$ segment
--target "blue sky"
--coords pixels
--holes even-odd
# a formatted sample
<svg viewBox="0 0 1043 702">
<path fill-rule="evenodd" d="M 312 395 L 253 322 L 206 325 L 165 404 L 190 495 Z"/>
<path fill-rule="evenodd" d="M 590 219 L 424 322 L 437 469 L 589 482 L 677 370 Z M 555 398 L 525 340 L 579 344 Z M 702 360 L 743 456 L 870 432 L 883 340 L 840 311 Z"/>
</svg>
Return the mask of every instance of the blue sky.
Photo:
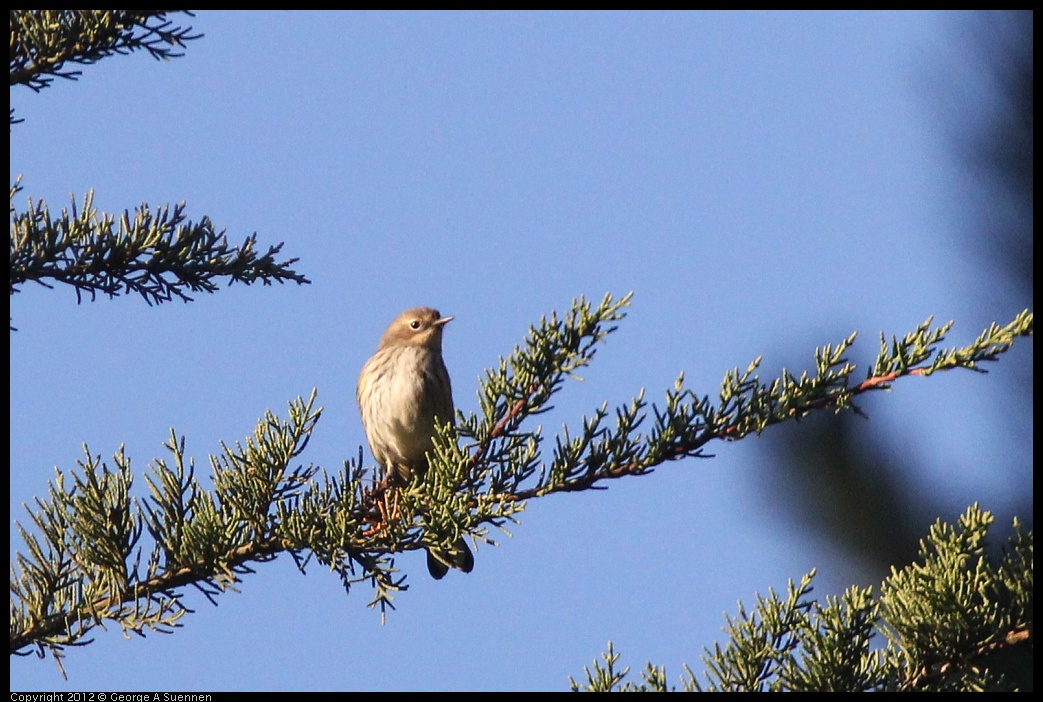
<svg viewBox="0 0 1043 702">
<path fill-rule="evenodd" d="M 475 411 L 478 377 L 510 352 L 542 314 L 567 310 L 573 297 L 635 292 L 630 312 L 579 383 L 569 383 L 541 421 L 548 435 L 599 406 L 624 404 L 643 387 L 655 401 L 682 370 L 697 393 L 715 395 L 724 372 L 764 354 L 763 374 L 810 367 L 813 348 L 861 331 L 852 361 L 864 365 L 876 354 L 879 332 L 905 334 L 930 315 L 958 321 L 949 344 L 968 344 L 991 321 L 1005 323 L 1031 302 L 1000 290 L 963 245 L 986 196 L 954 151 L 952 131 L 987 116 L 988 92 L 966 51 L 965 15 L 937 13 L 201 13 L 187 22 L 206 35 L 165 65 L 142 55 L 109 58 L 39 93 L 13 89 L 11 179 L 23 174 L 24 197 L 43 197 L 55 212 L 93 187 L 100 210 L 187 201 L 191 219 L 209 216 L 237 242 L 256 231 L 262 243 L 282 242 L 311 286 L 235 287 L 154 308 L 130 296 L 77 306 L 72 290 L 28 286 L 11 300 L 11 518 L 27 522 L 22 504 L 45 492 L 55 466 L 73 469 L 84 444 L 108 458 L 124 443 L 139 478 L 175 427 L 205 477 L 208 454 L 247 436 L 267 408 L 285 416 L 286 402 L 315 388 L 325 411 L 303 461 L 336 470 L 364 441 L 354 396 L 356 376 L 388 322 L 405 307 L 428 304 L 456 317 L 445 333 L 445 355 L 460 410 Z M 126 640 L 112 627 L 87 648 L 68 651 L 66 683 L 50 660 L 12 659 L 12 690 L 219 690 L 562 689 L 612 641 L 637 673 L 647 660 L 666 665 L 671 682 L 722 635 L 723 613 L 818 567 L 817 594 L 840 593 L 860 572 L 834 545 L 788 518 L 760 482 L 773 463 L 772 436 L 710 447 L 716 459 L 675 463 L 601 491 L 535 500 L 498 548 L 480 548 L 474 573 L 432 582 L 418 553 L 398 559 L 411 584 L 383 626 L 362 588 L 345 597 L 337 579 L 315 564 L 302 577 L 287 556 L 261 566 L 215 608 L 193 592 L 186 599 L 196 611 L 174 635 Z M 961 372 L 904 382 L 868 402 L 872 430 L 891 437 L 892 456 L 918 465 L 914 483 L 938 497 L 952 520 L 973 500 L 994 508 L 1029 487 L 1008 477 L 1032 455 L 1024 424 L 995 428 L 1011 407 L 1000 388 L 1008 365 L 1001 360 L 988 376 Z M 1013 351 L 1030 357 L 1031 341 Z"/>
</svg>

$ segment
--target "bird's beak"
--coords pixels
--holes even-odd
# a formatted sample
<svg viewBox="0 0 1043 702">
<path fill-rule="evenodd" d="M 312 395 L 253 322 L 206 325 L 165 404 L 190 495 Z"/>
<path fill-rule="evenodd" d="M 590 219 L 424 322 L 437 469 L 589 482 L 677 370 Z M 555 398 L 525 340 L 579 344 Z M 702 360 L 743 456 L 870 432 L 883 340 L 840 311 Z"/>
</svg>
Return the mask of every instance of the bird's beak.
<svg viewBox="0 0 1043 702">
<path fill-rule="evenodd" d="M 442 326 L 453 320 L 455 318 L 452 316 L 447 316 L 439 319 L 434 322 L 435 326 Z"/>
</svg>

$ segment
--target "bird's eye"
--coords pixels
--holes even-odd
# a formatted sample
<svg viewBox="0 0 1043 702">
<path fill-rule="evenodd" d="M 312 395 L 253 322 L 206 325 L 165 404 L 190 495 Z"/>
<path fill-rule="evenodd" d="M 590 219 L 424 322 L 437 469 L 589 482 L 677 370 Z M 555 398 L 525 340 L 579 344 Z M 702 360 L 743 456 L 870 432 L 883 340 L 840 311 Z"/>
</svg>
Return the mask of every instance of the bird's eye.
<svg viewBox="0 0 1043 702">
<path fill-rule="evenodd" d="M 415 330 L 419 330 L 421 326 L 421 324 L 420 320 L 414 319 L 415 320 L 411 320 L 409 327 L 415 331 Z"/>
</svg>

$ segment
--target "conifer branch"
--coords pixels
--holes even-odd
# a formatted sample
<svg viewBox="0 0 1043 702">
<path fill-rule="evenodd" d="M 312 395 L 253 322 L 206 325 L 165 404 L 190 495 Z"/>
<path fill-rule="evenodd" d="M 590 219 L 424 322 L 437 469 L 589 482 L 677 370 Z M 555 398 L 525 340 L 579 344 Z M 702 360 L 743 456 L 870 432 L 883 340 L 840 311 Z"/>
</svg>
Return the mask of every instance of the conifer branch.
<svg viewBox="0 0 1043 702">
<path fill-rule="evenodd" d="M 403 487 L 371 480 L 360 455 L 334 476 L 316 467 L 289 468 L 305 447 L 322 411 L 313 409 L 314 398 L 292 402 L 288 421 L 267 413 L 245 445 L 226 446 L 211 460 L 213 490 L 200 484 L 175 432 L 167 445 L 174 465 L 158 460 L 146 479 L 151 497 L 132 500 L 130 461 L 118 451 L 113 471 L 89 454 L 69 480 L 60 470 L 47 500 L 39 500 L 32 517 L 40 537 L 18 525 L 29 550 L 12 565 L 12 653 L 49 652 L 60 662 L 65 646 L 81 645 L 92 628 L 114 620 L 127 632 L 171 631 L 187 611 L 179 589 L 192 584 L 214 602 L 217 594 L 234 588 L 253 566 L 288 552 L 303 572 L 311 557 L 338 574 L 346 590 L 365 580 L 375 591 L 370 604 L 386 615 L 396 593 L 408 588 L 393 564 L 396 553 L 450 545 L 465 534 L 490 544 L 489 528 L 504 529 L 533 497 L 598 488 L 604 480 L 647 473 L 660 464 L 688 456 L 706 457 L 702 449 L 711 439 L 734 440 L 813 411 L 854 409 L 854 396 L 887 387 L 901 377 L 960 367 L 980 370 L 978 363 L 996 360 L 1018 337 L 1032 334 L 1032 314 L 1026 311 L 1003 327 L 993 325 L 967 347 L 936 352 L 950 325 L 931 331 L 929 321 L 882 351 L 866 383 L 849 384 L 854 368 L 844 358 L 855 337 L 816 351 L 816 372 L 761 382 L 753 373 L 760 361 L 726 373 L 718 406 L 686 389 L 680 377 L 664 403 L 649 413 L 641 391 L 631 403 L 615 410 L 615 428 L 606 427 L 607 404 L 582 421 L 580 431 L 557 438 L 551 459 L 543 459 L 541 428 L 528 428 L 525 420 L 548 409 L 551 396 L 592 359 L 597 347 L 621 320 L 630 295 L 618 300 L 607 296 L 596 306 L 580 298 L 565 317 L 544 318 L 515 353 L 486 375 L 478 396 L 482 415 L 471 414 L 439 429 L 427 472 Z M 807 616 L 800 588 L 790 592 L 787 617 Z M 844 604 L 855 611 L 867 594 L 853 591 Z M 660 681 L 658 669 L 649 668 L 645 680 Z M 739 688 L 758 684 L 752 678 L 733 682 Z M 652 425 L 647 434 L 637 431 L 645 421 Z M 153 544 L 141 543 L 146 531 Z"/>
<path fill-rule="evenodd" d="M 683 691 L 768 691 L 819 692 L 1012 690 L 1032 681 L 1012 678 L 1011 655 L 1021 655 L 1021 670 L 1031 669 L 1033 614 L 1033 541 L 1031 532 L 1024 535 L 1015 519 L 1013 535 L 998 560 L 984 555 L 985 539 L 994 517 L 974 504 L 965 511 L 957 528 L 937 522 L 921 545 L 918 561 L 891 572 L 875 598 L 871 588 L 850 587 L 841 598 L 827 597 L 822 604 L 811 597 L 814 570 L 795 585 L 791 580 L 784 598 L 771 591 L 749 611 L 740 603 L 737 617 L 727 617 L 728 642 L 704 651 L 705 684 L 686 666 L 681 681 Z M 641 684 L 628 681 L 629 667 L 618 670 L 619 655 L 609 642 L 607 654 L 585 671 L 585 684 L 569 678 L 573 691 L 668 691 L 666 668 L 647 664 Z M 874 645 L 883 637 L 885 646 Z"/>
<path fill-rule="evenodd" d="M 22 10 L 11 12 L 10 85 L 24 85 L 37 92 L 50 85 L 55 77 L 76 80 L 82 71 L 65 68 L 69 64 L 89 65 L 109 56 L 143 50 L 158 60 L 167 60 L 181 56 L 185 42 L 200 38 L 203 34 L 191 34 L 191 27 L 183 28 L 177 26 L 166 16 L 179 12 L 192 16 L 190 11 L 125 10 Z"/>
<path fill-rule="evenodd" d="M 258 252 L 256 234 L 248 236 L 240 246 L 229 245 L 224 230 L 218 231 L 207 216 L 194 224 L 185 216 L 185 203 L 152 210 L 145 204 L 118 217 L 96 210 L 93 190 L 84 197 L 82 207 L 63 208 L 60 217 L 53 218 L 46 203 L 30 199 L 28 212 L 17 212 L 12 200 L 21 187 L 17 183 L 11 190 L 11 295 L 20 291 L 20 285 L 30 281 L 53 288 L 51 281 L 73 286 L 79 302 L 84 293 L 93 301 L 98 293 L 114 297 L 124 292 L 138 294 L 151 306 L 177 298 L 187 302 L 192 300 L 188 292 L 214 292 L 221 278 L 249 285 L 258 281 L 265 285 L 292 281 L 302 285 L 311 282 L 290 267 L 299 259 L 275 260 L 283 244 L 271 245 L 265 253 Z"/>
<path fill-rule="evenodd" d="M 524 429 L 525 419 L 549 410 L 547 388 L 556 393 L 566 377 L 592 360 L 596 346 L 623 316 L 630 295 L 614 302 L 608 295 L 596 309 L 584 299 L 577 300 L 564 326 L 555 317 L 532 329 L 524 347 L 520 347 L 507 359 L 501 359 L 499 371 L 488 373 L 479 391 L 480 414 L 459 417 L 457 433 L 471 443 L 470 463 L 461 484 L 467 486 L 488 485 L 487 492 L 501 502 L 522 501 L 552 493 L 600 488 L 603 481 L 647 473 L 662 463 L 691 457 L 708 458 L 703 447 L 715 440 L 736 440 L 819 410 L 863 412 L 854 401 L 866 392 L 889 390 L 898 379 L 960 368 L 983 372 L 982 363 L 995 360 L 1019 338 L 1032 335 L 1033 315 L 1027 309 L 1002 328 L 994 323 L 973 342 L 963 348 L 938 349 L 953 323 L 932 330 L 930 318 L 901 340 L 894 338 L 889 345 L 882 339 L 880 352 L 865 381 L 852 383 L 856 367 L 845 359 L 858 334 L 814 350 L 814 373 L 806 371 L 797 377 L 785 369 L 772 382 L 762 382 L 755 372 L 763 359 L 757 358 L 741 373 L 737 367 L 724 375 L 717 404 L 685 387 L 683 372 L 667 394 L 662 409 L 653 403 L 650 414 L 643 388 L 630 403 L 614 409 L 615 427 L 608 426 L 608 403 L 582 419 L 579 432 L 564 427 L 549 465 L 540 465 L 541 428 Z M 458 464 L 463 458 L 448 451 L 447 459 Z M 645 435 L 637 430 L 651 419 L 651 427 Z M 534 484 L 529 480 L 540 471 Z"/>
</svg>

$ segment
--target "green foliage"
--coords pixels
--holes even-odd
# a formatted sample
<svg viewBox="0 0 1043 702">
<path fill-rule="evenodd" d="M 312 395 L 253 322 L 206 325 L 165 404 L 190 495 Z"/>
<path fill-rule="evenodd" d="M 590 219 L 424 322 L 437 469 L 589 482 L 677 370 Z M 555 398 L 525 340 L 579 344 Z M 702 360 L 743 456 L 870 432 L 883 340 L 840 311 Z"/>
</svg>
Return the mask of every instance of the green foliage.
<svg viewBox="0 0 1043 702">
<path fill-rule="evenodd" d="M 642 395 L 616 412 L 616 428 L 603 427 L 604 406 L 576 432 L 562 431 L 549 462 L 543 459 L 541 432 L 525 421 L 547 410 L 550 397 L 563 388 L 564 379 L 591 361 L 598 345 L 613 330 L 630 298 L 605 298 L 596 306 L 580 297 L 564 317 L 543 318 L 523 344 L 486 376 L 480 390 L 480 413 L 460 417 L 457 426 L 441 426 L 427 473 L 404 487 L 390 485 L 362 466 L 361 456 L 332 475 L 315 466 L 293 468 L 321 414 L 311 399 L 291 402 L 289 421 L 266 414 L 250 439 L 211 458 L 212 490 L 198 480 L 175 432 L 166 446 L 173 456 L 173 467 L 159 459 L 146 479 L 151 496 L 132 500 L 130 461 L 120 450 L 113 470 L 88 452 L 79 475 L 59 472 L 48 500 L 38 500 L 32 518 L 42 536 L 21 529 L 29 555 L 18 554 L 12 572 L 11 651 L 61 654 L 93 628 L 111 619 L 128 632 L 167 631 L 182 624 L 179 588 L 191 584 L 211 597 L 234 587 L 252 567 L 286 551 L 303 571 L 311 557 L 338 574 L 346 590 L 363 581 L 375 589 L 371 604 L 386 614 L 396 593 L 408 588 L 395 567 L 395 553 L 449 546 L 463 534 L 490 543 L 489 528 L 503 529 L 534 497 L 598 487 L 600 481 L 648 473 L 656 465 L 698 452 L 711 439 L 733 440 L 758 424 L 765 426 L 818 409 L 852 408 L 852 396 L 885 386 L 874 378 L 851 388 L 846 382 L 854 368 L 841 357 L 854 338 L 816 353 L 817 373 L 763 383 L 749 370 L 725 374 L 719 407 L 675 384 L 662 408 L 647 410 Z M 821 608 L 806 601 L 810 578 L 781 600 L 774 595 L 758 604 L 758 614 L 731 622 L 736 642 L 751 641 L 753 648 L 721 649 L 716 685 L 730 690 L 796 685 L 868 689 L 877 685 L 875 670 L 855 661 L 865 646 L 868 592 L 854 590 Z M 970 346 L 945 353 L 963 360 L 952 369 L 995 359 L 995 347 L 1032 332 L 1032 315 L 1026 312 L 1005 327 L 993 327 Z M 802 667 L 794 667 L 795 631 L 806 651 L 841 651 Z M 891 374 L 889 382 L 929 366 L 929 353 L 920 364 Z M 1025 572 L 1012 566 L 1003 572 L 1016 581 Z M 645 435 L 636 431 L 651 416 L 653 428 Z M 944 335 L 931 331 L 928 346 L 942 342 Z M 764 657 L 741 667 L 756 650 Z"/>
<path fill-rule="evenodd" d="M 607 653 L 602 654 L 603 664 L 598 661 L 594 662 L 593 670 L 584 667 L 587 680 L 586 685 L 582 685 L 569 676 L 571 691 L 606 692 L 616 691 L 627 692 L 668 692 L 665 673 L 665 668 L 659 668 L 649 663 L 642 672 L 643 683 L 633 683 L 625 680 L 630 670 L 629 666 L 621 670 L 615 670 L 620 655 L 614 651 L 612 642 L 610 640 Z"/>
<path fill-rule="evenodd" d="M 263 254 L 256 251 L 256 234 L 248 236 L 240 247 L 229 246 L 224 230 L 217 231 L 207 216 L 196 223 L 186 220 L 184 203 L 152 210 L 144 203 L 131 214 L 125 211 L 119 218 L 100 212 L 93 206 L 94 192 L 88 192 L 80 209 L 73 203 L 71 211 L 63 208 L 60 218 L 52 218 L 46 202 L 29 200 L 28 211 L 18 212 L 13 201 L 20 188 L 17 183 L 11 190 L 11 294 L 18 292 L 21 285 L 29 280 L 51 288 L 50 280 L 74 286 L 78 300 L 84 291 L 93 300 L 99 292 L 115 298 L 122 291 L 140 294 L 150 305 L 177 299 L 192 301 L 186 291 L 212 292 L 217 289 L 216 279 L 227 278 L 229 283 L 311 282 L 289 267 L 298 260 L 275 261 L 283 244 L 272 246 Z"/>
<path fill-rule="evenodd" d="M 523 429 L 523 419 L 546 411 L 550 394 L 559 390 L 564 379 L 592 360 L 598 342 L 614 330 L 631 298 L 629 294 L 615 302 L 607 295 L 596 308 L 581 299 L 563 321 L 555 315 L 531 329 L 527 342 L 486 376 L 479 390 L 480 417 L 474 414 L 459 419 L 457 433 L 478 448 L 472 457 L 460 453 L 451 434 L 438 448 L 459 466 L 486 461 L 495 467 L 489 477 L 491 492 L 502 500 L 523 500 L 554 493 L 596 488 L 601 481 L 646 474 L 661 463 L 691 457 L 707 457 L 702 448 L 712 440 L 736 440 L 787 420 L 797 419 L 819 409 L 859 411 L 853 400 L 862 394 L 889 388 L 899 378 L 961 368 L 984 372 L 979 364 L 997 359 L 1018 337 L 1032 335 L 1033 315 L 1027 309 L 1002 328 L 993 324 L 967 347 L 937 351 L 952 323 L 931 331 L 930 319 L 890 350 L 884 347 L 866 381 L 851 383 L 856 367 L 844 359 L 858 334 L 815 350 L 815 374 L 803 372 L 798 378 L 784 368 L 778 378 L 763 383 L 755 373 L 762 359 L 756 358 L 741 374 L 737 368 L 724 374 L 717 406 L 685 387 L 683 373 L 667 392 L 662 409 L 653 404 L 650 413 L 643 389 L 627 404 L 614 409 L 615 427 L 607 426 L 607 403 L 582 420 L 579 432 L 566 427 L 556 441 L 553 460 L 537 473 L 542 436 L 539 428 Z M 642 435 L 638 429 L 651 419 L 650 431 Z"/>
<path fill-rule="evenodd" d="M 479 390 L 479 410 L 439 429 L 427 473 L 404 486 L 392 485 L 362 464 L 362 453 L 335 471 L 297 464 L 321 415 L 315 396 L 290 402 L 288 420 L 266 412 L 251 437 L 210 457 L 210 485 L 198 479 L 184 439 L 171 430 L 168 460 L 156 459 L 145 477 L 148 495 L 134 495 L 131 462 L 120 447 L 109 466 L 87 448 L 77 471 L 61 471 L 29 513 L 33 529 L 17 526 L 26 546 L 11 565 L 11 653 L 54 657 L 60 668 L 68 646 L 86 645 L 94 628 L 114 622 L 126 634 L 169 633 L 184 624 L 183 589 L 193 585 L 213 602 L 261 563 L 288 552 L 303 572 L 312 559 L 336 573 L 347 591 L 364 582 L 374 589 L 370 604 L 386 615 L 395 594 L 408 588 L 393 559 L 399 552 L 450 547 L 462 534 L 489 543 L 491 529 L 505 530 L 530 500 L 555 493 L 600 489 L 607 480 L 644 475 L 666 462 L 707 455 L 703 448 L 713 440 L 733 441 L 815 411 L 853 409 L 860 393 L 889 388 L 901 378 L 995 361 L 1016 338 L 1032 334 L 1032 313 L 1025 311 L 1004 327 L 993 325 L 969 346 L 937 352 L 950 326 L 931 329 L 930 320 L 882 350 L 866 380 L 856 385 L 846 355 L 856 336 L 815 351 L 815 371 L 762 381 L 755 375 L 760 359 L 725 374 L 717 404 L 685 387 L 682 373 L 659 406 L 646 402 L 644 390 L 610 412 L 606 403 L 557 436 L 550 452 L 532 418 L 550 409 L 550 399 L 589 362 L 624 315 L 631 298 L 605 296 L 597 305 L 580 297 L 564 316 L 543 317 L 516 350 L 485 375 Z M 857 588 L 821 606 L 810 599 L 810 575 L 782 599 L 774 593 L 728 623 L 732 640 L 709 655 L 709 686 L 714 689 L 858 689 L 999 686 L 1004 680 L 991 671 L 954 674 L 955 660 L 1029 639 L 1031 604 L 1031 535 L 1019 542 L 997 569 L 981 565 L 979 537 L 947 540 L 932 532 L 934 555 L 915 577 L 889 579 L 879 603 Z M 90 296 L 135 292 L 151 304 L 216 290 L 219 277 L 234 282 L 309 282 L 276 257 L 281 244 L 259 255 L 254 235 L 236 248 L 206 219 L 186 221 L 183 205 L 107 215 L 93 208 L 93 193 L 53 218 L 44 202 L 30 200 L 27 212 L 14 209 L 18 181 L 11 188 L 11 293 L 28 281 L 65 283 Z M 80 72 L 65 67 L 140 49 L 167 60 L 194 35 L 169 23 L 163 11 L 13 11 L 11 15 L 11 81 L 39 92 L 57 76 L 72 79 Z M 640 686 L 625 682 L 612 648 L 588 675 L 588 689 L 667 689 L 665 668 L 647 666 Z M 889 627 L 886 654 L 869 653 L 870 628 L 882 617 Z M 969 516 L 961 535 L 985 529 L 986 520 Z M 935 613 L 946 612 L 941 630 L 927 630 Z M 701 687 L 690 670 L 684 688 Z M 970 584 L 961 578 L 969 569 L 978 575 Z"/>
<path fill-rule="evenodd" d="M 50 85 L 55 76 L 75 80 L 82 71 L 65 69 L 67 63 L 91 64 L 114 54 L 126 54 L 143 49 L 158 60 L 167 60 L 183 55 L 178 49 L 184 46 L 184 42 L 199 38 L 201 34 L 190 35 L 191 27 L 181 29 L 166 18 L 170 11 L 143 10 L 15 10 L 10 12 L 11 54 L 10 63 L 11 85 L 24 85 L 37 92 Z"/>
<path fill-rule="evenodd" d="M 252 572 L 247 563 L 271 560 L 277 552 L 294 551 L 294 544 L 283 535 L 296 533 L 277 518 L 289 503 L 304 516 L 308 511 L 296 508 L 316 471 L 312 467 L 289 469 L 292 462 L 304 449 L 322 409 L 313 409 L 314 396 L 308 401 L 291 402 L 288 421 L 281 421 L 268 412 L 244 446 L 224 447 L 220 457 L 210 457 L 215 490 L 207 490 L 195 479 L 193 463 L 185 461 L 184 440 L 178 441 L 173 431 L 167 447 L 173 456 L 173 467 L 158 459 L 146 477 L 152 499 L 132 499 L 132 467 L 122 448 L 115 454 L 113 469 L 86 450 L 78 474 L 59 470 L 46 499 L 36 499 L 36 509 L 29 513 L 41 536 L 15 523 L 27 546 L 28 555 L 17 554 L 11 568 L 11 653 L 49 652 L 60 665 L 66 646 L 83 644 L 89 631 L 112 620 L 126 633 L 170 632 L 187 611 L 177 589 L 190 584 L 211 596 L 235 586 L 242 574 Z M 151 545 L 142 545 L 143 530 L 151 536 Z"/>
<path fill-rule="evenodd" d="M 882 630 L 891 643 L 887 651 L 888 665 L 902 672 L 900 688 L 939 691 L 1001 689 L 1009 684 L 989 666 L 975 664 L 996 651 L 1020 644 L 1031 646 L 1033 542 L 1032 533 L 1023 534 L 1016 519 L 1014 523 L 1015 533 L 999 563 L 993 563 L 985 554 L 987 532 L 994 518 L 973 506 L 960 518 L 959 529 L 940 521 L 931 527 L 929 539 L 920 543 L 921 562 L 896 571 L 884 582 L 880 599 L 886 619 Z"/>
<path fill-rule="evenodd" d="M 51 288 L 54 281 L 74 286 L 79 301 L 85 292 L 93 300 L 99 292 L 112 297 L 124 292 L 139 293 L 150 305 L 177 299 L 190 302 L 189 292 L 214 292 L 220 279 L 248 284 L 292 281 L 301 284 L 310 282 L 290 267 L 298 260 L 276 261 L 282 243 L 258 252 L 256 234 L 248 236 L 240 246 L 230 246 L 223 230 L 217 230 L 207 216 L 195 223 L 186 219 L 185 204 L 152 208 L 146 204 L 117 216 L 96 210 L 93 190 L 84 196 L 82 207 L 73 206 L 54 219 L 45 201 L 29 199 L 27 211 L 18 211 L 13 198 L 21 189 L 20 178 L 10 188 L 11 237 L 11 294 L 19 291 L 21 285 L 29 280 Z M 168 20 L 169 11 L 141 10 L 15 10 L 11 12 L 11 86 L 24 85 L 37 92 L 52 84 L 54 76 L 74 80 L 81 72 L 65 67 L 69 64 L 89 65 L 109 56 L 141 50 L 162 61 L 180 56 L 185 43 L 201 36 Z"/>
<path fill-rule="evenodd" d="M 814 570 L 796 585 L 791 581 L 785 598 L 770 590 L 749 613 L 740 602 L 738 617 L 726 617 L 728 641 L 704 652 L 705 686 L 687 666 L 680 682 L 684 691 L 788 691 L 1007 690 L 1019 688 L 1018 672 L 1031 671 L 1032 589 L 1032 534 L 1022 534 L 1015 521 L 1015 533 L 1001 557 L 994 563 L 984 555 L 985 540 L 993 517 L 973 504 L 960 519 L 959 529 L 939 522 L 931 528 L 929 538 L 921 544 L 920 561 L 897 570 L 882 584 L 879 598 L 873 598 L 871 588 L 850 587 L 841 598 L 827 597 L 824 605 L 811 598 Z M 630 668 L 616 669 L 619 657 L 609 642 L 607 652 L 586 671 L 585 685 L 569 677 L 573 691 L 667 691 L 665 668 L 647 664 L 640 684 L 625 680 Z M 1010 653 L 1021 657 L 1012 666 Z"/>
</svg>

